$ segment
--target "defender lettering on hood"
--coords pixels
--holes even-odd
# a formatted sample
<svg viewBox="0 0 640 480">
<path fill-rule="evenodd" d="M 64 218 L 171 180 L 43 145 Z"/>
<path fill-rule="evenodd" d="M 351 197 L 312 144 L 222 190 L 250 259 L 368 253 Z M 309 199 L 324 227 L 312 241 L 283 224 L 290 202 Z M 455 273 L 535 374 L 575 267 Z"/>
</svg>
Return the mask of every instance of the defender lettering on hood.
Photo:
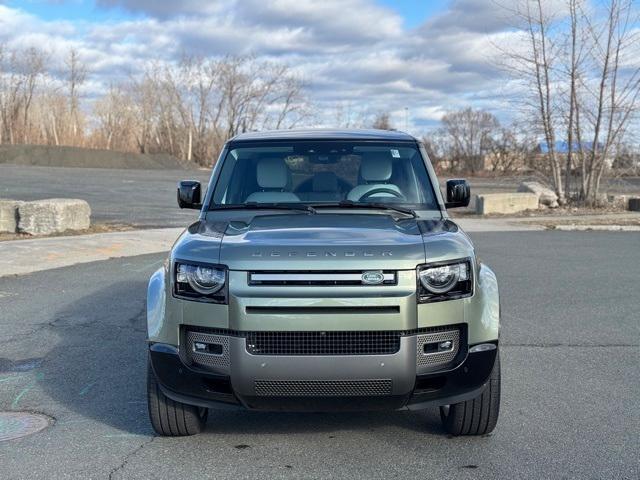
<svg viewBox="0 0 640 480">
<path fill-rule="evenodd" d="M 341 252 L 341 256 L 348 257 L 356 257 L 360 256 L 364 257 L 387 256 L 392 256 L 394 252 L 388 251 L 383 251 L 379 253 L 368 251 L 361 252 L 349 251 Z M 262 256 L 279 257 L 283 256 L 290 257 L 294 257 L 299 255 L 299 252 L 294 251 L 284 252 L 275 251 L 267 252 L 255 251 L 257 252 L 253 252 L 252 257 L 264 257 Z M 316 257 L 320 256 L 329 257 L 338 257 L 339 253 L 336 251 L 328 251 L 320 252 L 311 251 L 307 252 L 302 252 L 302 255 L 308 257 Z"/>
</svg>

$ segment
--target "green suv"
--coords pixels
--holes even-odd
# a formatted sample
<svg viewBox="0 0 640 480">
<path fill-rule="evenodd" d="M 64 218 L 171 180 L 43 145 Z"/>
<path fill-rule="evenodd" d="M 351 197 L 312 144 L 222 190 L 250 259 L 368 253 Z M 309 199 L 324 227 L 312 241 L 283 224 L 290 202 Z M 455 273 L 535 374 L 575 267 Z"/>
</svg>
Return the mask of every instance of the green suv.
<svg viewBox="0 0 640 480">
<path fill-rule="evenodd" d="M 165 264 L 149 280 L 147 304 L 148 342 L 148 405 L 152 426 L 160 435 L 190 435 L 202 431 L 209 408 L 242 408 L 272 411 L 315 411 L 420 408 L 439 406 L 444 429 L 452 435 L 480 435 L 493 431 L 497 421 L 500 401 L 499 325 L 500 309 L 496 277 L 488 267 L 477 260 L 471 238 L 448 216 L 446 208 L 468 206 L 470 193 L 465 180 L 448 180 L 445 201 L 422 143 L 405 133 L 371 130 L 296 130 L 241 134 L 227 142 L 215 166 L 205 195 L 197 181 L 182 181 L 178 187 L 178 206 L 200 210 L 199 220 L 188 227 L 175 243 Z"/>
</svg>

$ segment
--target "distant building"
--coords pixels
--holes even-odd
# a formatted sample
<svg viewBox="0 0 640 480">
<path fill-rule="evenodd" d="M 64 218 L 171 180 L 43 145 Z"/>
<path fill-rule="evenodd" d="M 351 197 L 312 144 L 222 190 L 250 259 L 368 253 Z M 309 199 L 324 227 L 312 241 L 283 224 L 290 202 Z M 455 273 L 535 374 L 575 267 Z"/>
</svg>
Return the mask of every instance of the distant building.
<svg viewBox="0 0 640 480">
<path fill-rule="evenodd" d="M 580 151 L 587 152 L 591 152 L 593 148 L 593 142 L 581 142 L 583 143 L 573 142 L 572 152 L 575 154 Z M 565 141 L 557 141 L 555 144 L 554 149 L 557 154 L 566 158 L 569 152 L 569 142 Z M 537 149 L 538 155 L 544 155 L 548 154 L 550 150 L 548 144 L 545 142 L 539 142 Z M 611 151 L 607 153 L 607 158 L 604 160 L 610 169 L 614 161 L 615 155 Z M 604 149 L 604 145 L 598 142 L 598 150 L 600 153 Z"/>
<path fill-rule="evenodd" d="M 554 150 L 558 153 L 565 154 L 569 153 L 569 143 L 566 141 L 556 141 Z M 573 142 L 573 147 L 572 149 L 574 152 L 580 150 L 580 145 L 582 145 L 582 149 L 585 151 L 590 151 L 592 148 L 593 142 L 584 142 L 580 143 L 576 142 Z M 549 153 L 549 148 L 547 142 L 540 142 L 538 145 L 538 149 L 540 153 Z M 599 143 L 597 148 L 602 149 L 603 145 Z"/>
</svg>

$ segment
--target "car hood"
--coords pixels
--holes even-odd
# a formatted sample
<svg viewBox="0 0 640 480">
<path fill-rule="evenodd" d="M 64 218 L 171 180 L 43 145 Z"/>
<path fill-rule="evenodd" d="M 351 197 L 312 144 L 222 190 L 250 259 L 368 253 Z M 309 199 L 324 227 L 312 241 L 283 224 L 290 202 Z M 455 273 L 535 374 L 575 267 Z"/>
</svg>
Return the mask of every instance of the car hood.
<svg viewBox="0 0 640 480">
<path fill-rule="evenodd" d="M 389 214 L 323 214 L 310 215 L 294 213 L 289 214 L 260 215 L 241 220 L 218 222 L 198 222 L 190 227 L 177 242 L 173 250 L 173 258 L 226 265 L 231 270 L 255 271 L 312 270 L 391 270 L 412 269 L 426 261 L 438 261 L 469 256 L 472 248 L 468 239 L 453 222 L 446 220 L 421 220 L 412 218 L 396 220 Z"/>
<path fill-rule="evenodd" d="M 221 242 L 220 263 L 227 265 L 232 269 L 245 270 L 345 270 L 412 268 L 424 261 L 424 249 L 420 231 L 415 219 L 396 221 L 389 215 L 374 214 L 368 215 L 334 214 L 320 214 L 314 215 L 293 214 L 254 217 L 249 223 L 231 222 L 227 228 Z"/>
</svg>

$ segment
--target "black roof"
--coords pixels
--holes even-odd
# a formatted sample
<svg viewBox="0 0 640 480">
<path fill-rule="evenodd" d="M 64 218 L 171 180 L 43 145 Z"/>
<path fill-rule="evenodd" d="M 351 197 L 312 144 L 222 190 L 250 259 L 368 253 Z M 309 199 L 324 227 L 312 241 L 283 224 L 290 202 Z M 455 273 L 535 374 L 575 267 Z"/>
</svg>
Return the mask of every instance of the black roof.
<svg viewBox="0 0 640 480">
<path fill-rule="evenodd" d="M 290 130 L 277 130 L 257 132 L 249 132 L 240 134 L 230 139 L 230 142 L 245 142 L 268 140 L 266 141 L 289 140 L 368 140 L 397 141 L 417 141 L 414 137 L 404 132 L 372 129 L 292 129 Z"/>
</svg>

